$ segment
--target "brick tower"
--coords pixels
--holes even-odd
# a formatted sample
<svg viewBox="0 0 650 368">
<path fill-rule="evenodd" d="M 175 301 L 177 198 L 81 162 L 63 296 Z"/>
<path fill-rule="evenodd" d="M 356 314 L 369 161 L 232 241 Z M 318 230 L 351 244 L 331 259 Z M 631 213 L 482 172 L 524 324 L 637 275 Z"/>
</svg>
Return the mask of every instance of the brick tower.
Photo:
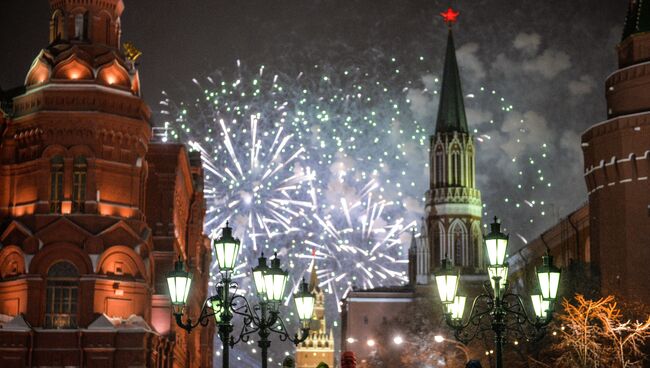
<svg viewBox="0 0 650 368">
<path fill-rule="evenodd" d="M 437 268 L 444 257 L 452 259 L 455 265 L 462 268 L 464 272 L 473 272 L 482 265 L 481 227 L 481 196 L 475 185 L 475 156 L 474 139 L 468 129 L 451 25 L 455 21 L 455 16 L 451 17 L 443 15 L 449 26 L 448 38 L 435 134 L 430 137 L 430 185 L 426 195 L 426 236 L 428 240 L 430 261 L 428 267 L 431 272 Z"/>
<path fill-rule="evenodd" d="M 647 265 L 650 260 L 650 186 L 648 179 L 650 169 L 650 0 L 632 0 L 630 5 L 624 28 L 623 38 L 618 47 L 619 69 L 610 75 L 606 82 L 607 120 L 593 126 L 583 134 L 582 139 L 586 183 L 589 195 L 591 257 L 601 273 L 602 293 L 613 293 L 631 299 L 650 303 L 650 289 L 646 286 L 650 276 L 650 269 Z"/>
<path fill-rule="evenodd" d="M 201 230 L 204 213 L 201 162 L 193 161 L 183 146 L 150 144 L 150 110 L 140 96 L 140 83 L 135 63 L 138 51 L 130 47 L 123 52 L 120 46 L 120 17 L 124 9 L 123 0 L 50 0 L 49 45 L 39 53 L 28 72 L 24 86 L 4 94 L 0 110 L 0 265 L 0 366 L 79 366 L 105 367 L 140 366 L 211 366 L 211 337 L 189 336 L 173 327 L 164 276 L 177 256 L 187 259 L 195 276 L 194 300 L 204 297 L 210 258 L 209 247 Z M 190 306 L 194 314 L 198 307 Z"/>
</svg>

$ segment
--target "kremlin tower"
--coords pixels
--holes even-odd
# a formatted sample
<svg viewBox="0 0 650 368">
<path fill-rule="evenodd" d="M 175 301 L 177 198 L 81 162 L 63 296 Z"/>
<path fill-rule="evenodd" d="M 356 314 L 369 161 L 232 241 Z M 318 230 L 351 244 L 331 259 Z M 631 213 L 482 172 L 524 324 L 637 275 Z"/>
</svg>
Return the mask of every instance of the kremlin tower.
<svg viewBox="0 0 650 368">
<path fill-rule="evenodd" d="M 430 182 L 426 197 L 425 211 L 426 215 L 425 224 L 422 230 L 423 237 L 415 251 L 417 255 L 416 279 L 418 283 L 428 283 L 429 277 L 444 258 L 452 260 L 454 265 L 461 268 L 466 273 L 473 273 L 482 267 L 483 252 L 481 226 L 481 197 L 475 181 L 475 156 L 474 137 L 468 130 L 459 71 L 451 26 L 459 14 L 450 9 L 442 15 L 449 27 L 445 60 L 435 132 L 430 139 Z"/>
<path fill-rule="evenodd" d="M 623 38 L 618 47 L 619 68 L 606 79 L 607 120 L 590 127 L 582 136 L 582 145 L 584 157 L 584 175 L 589 196 L 591 259 L 600 271 L 602 294 L 618 294 L 630 300 L 650 303 L 650 289 L 646 286 L 650 276 L 650 270 L 647 266 L 650 255 L 650 183 L 648 179 L 650 172 L 650 2 L 646 0 L 632 0 L 630 5 L 624 28 Z"/>
<path fill-rule="evenodd" d="M 151 143 L 150 110 L 140 96 L 140 81 L 135 62 L 140 53 L 131 45 L 121 46 L 121 15 L 124 9 L 123 0 L 50 0 L 49 46 L 40 52 L 29 69 L 24 86 L 0 95 L 0 274 L 0 367 L 57 366 L 123 367 L 127 366 L 186 367 L 208 367 L 212 365 L 212 332 L 210 327 L 189 335 L 174 326 L 164 275 L 179 256 L 185 260 L 194 276 L 189 313 L 197 314 L 205 297 L 209 273 L 210 249 L 202 227 L 204 215 L 201 162 L 181 145 Z"/>
<path fill-rule="evenodd" d="M 315 302 L 313 316 L 310 325 L 309 337 L 305 341 L 298 345 L 295 353 L 296 359 L 296 368 L 317 368 L 321 363 L 325 363 L 329 368 L 334 368 L 334 338 L 332 328 L 328 332 L 326 321 L 325 296 L 323 291 L 318 285 L 315 263 L 312 263 L 311 274 L 309 288 L 310 292 L 315 296 Z"/>
</svg>

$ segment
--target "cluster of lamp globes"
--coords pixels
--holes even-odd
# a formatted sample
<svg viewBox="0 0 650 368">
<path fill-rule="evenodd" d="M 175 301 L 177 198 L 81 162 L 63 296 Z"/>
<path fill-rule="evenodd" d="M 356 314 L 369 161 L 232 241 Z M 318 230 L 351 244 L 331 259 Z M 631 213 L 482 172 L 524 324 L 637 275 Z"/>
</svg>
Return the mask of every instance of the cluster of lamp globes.
<svg viewBox="0 0 650 368">
<path fill-rule="evenodd" d="M 270 304 L 275 310 L 283 299 L 286 286 L 290 274 L 281 268 L 280 261 L 276 253 L 271 261 L 271 267 L 267 265 L 263 252 L 258 265 L 252 269 L 253 277 L 259 301 Z M 232 229 L 227 225 L 222 230 L 222 236 L 218 239 L 213 239 L 212 244 L 222 278 L 230 280 L 230 276 L 235 268 L 241 248 L 240 240 L 232 237 Z M 172 304 L 176 310 L 181 311 L 185 305 L 189 295 L 192 278 L 192 274 L 184 270 L 183 264 L 180 259 L 175 265 L 175 269 L 167 274 L 167 280 Z M 307 325 L 313 314 L 315 298 L 309 290 L 309 286 L 303 278 L 300 289 L 294 296 L 295 303 L 299 317 L 303 325 Z M 207 302 L 213 311 L 216 324 L 220 323 L 225 310 L 223 286 L 218 285 L 216 295 L 209 297 Z"/>
<path fill-rule="evenodd" d="M 507 288 L 508 264 L 506 260 L 509 236 L 501 232 L 499 220 L 495 217 L 491 227 L 491 232 L 483 238 L 489 259 L 488 274 L 493 292 L 494 298 L 499 299 L 504 295 Z M 535 315 L 540 321 L 550 318 L 552 306 L 557 297 L 561 271 L 552 264 L 552 257 L 547 253 L 542 259 L 542 266 L 536 268 L 538 287 L 530 294 Z M 444 311 L 452 320 L 459 321 L 463 319 L 467 297 L 458 293 L 460 277 L 459 271 L 454 269 L 450 260 L 444 259 L 440 270 L 435 276 L 440 299 L 444 306 Z"/>
</svg>

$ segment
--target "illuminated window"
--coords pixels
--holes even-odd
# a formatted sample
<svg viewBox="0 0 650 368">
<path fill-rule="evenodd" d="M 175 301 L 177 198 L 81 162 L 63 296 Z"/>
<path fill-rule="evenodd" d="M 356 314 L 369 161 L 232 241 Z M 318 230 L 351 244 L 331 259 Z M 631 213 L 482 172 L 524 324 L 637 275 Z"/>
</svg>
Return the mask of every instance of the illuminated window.
<svg viewBox="0 0 650 368">
<path fill-rule="evenodd" d="M 50 204 L 50 211 L 53 213 L 61 213 L 61 202 L 63 198 L 63 160 L 61 156 L 56 156 L 51 159 L 51 181 Z"/>
<path fill-rule="evenodd" d="M 84 157 L 77 157 L 74 162 L 73 179 L 73 202 L 72 204 L 73 208 L 73 212 L 83 212 L 84 208 L 86 188 L 87 166 L 86 161 Z"/>
<path fill-rule="evenodd" d="M 68 262 L 63 261 L 57 263 L 50 267 L 47 277 L 46 296 L 46 305 L 44 327 L 51 329 L 72 329 L 77 327 L 78 301 L 78 285 L 79 275 L 75 266 Z"/>
</svg>

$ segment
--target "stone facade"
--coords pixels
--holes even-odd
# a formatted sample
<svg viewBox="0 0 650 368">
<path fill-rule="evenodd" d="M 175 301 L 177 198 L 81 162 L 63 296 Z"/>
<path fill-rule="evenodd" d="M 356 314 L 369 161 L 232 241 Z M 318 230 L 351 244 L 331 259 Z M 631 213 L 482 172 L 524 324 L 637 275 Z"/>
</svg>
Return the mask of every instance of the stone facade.
<svg viewBox="0 0 650 368">
<path fill-rule="evenodd" d="M 190 263 L 195 283 L 189 307 L 189 314 L 197 314 L 206 293 L 209 274 L 210 248 L 202 227 L 204 212 L 201 161 L 189 155 L 184 146 L 151 143 L 150 110 L 140 96 L 140 82 L 132 55 L 126 57 L 120 46 L 120 17 L 124 8 L 123 0 L 51 0 L 50 45 L 38 54 L 28 73 L 24 87 L 2 94 L 0 120 L 0 328 L 0 367 L 45 366 L 140 367 L 209 367 L 212 363 L 212 332 L 210 327 L 189 335 L 174 326 L 164 276 L 179 256 Z"/>
</svg>

